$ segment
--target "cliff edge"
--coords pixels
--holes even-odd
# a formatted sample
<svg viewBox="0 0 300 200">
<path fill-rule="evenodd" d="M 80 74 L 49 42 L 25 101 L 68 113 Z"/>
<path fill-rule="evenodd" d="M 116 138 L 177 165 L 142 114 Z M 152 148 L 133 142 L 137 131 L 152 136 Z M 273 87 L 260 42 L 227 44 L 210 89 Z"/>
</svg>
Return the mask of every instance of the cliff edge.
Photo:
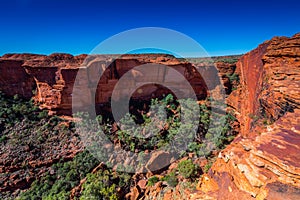
<svg viewBox="0 0 300 200">
<path fill-rule="evenodd" d="M 219 155 L 217 160 L 207 174 L 203 176 L 198 185 L 198 190 L 202 191 L 191 195 L 191 199 L 203 198 L 216 199 L 299 199 L 300 195 L 300 159 L 299 155 L 300 145 L 300 40 L 300 34 L 297 34 L 290 38 L 284 37 L 276 37 L 259 45 L 259 47 L 243 56 L 238 62 L 236 71 L 240 76 L 240 84 L 237 90 L 233 91 L 227 100 L 230 107 L 234 110 L 241 126 L 241 131 L 235 140 L 224 150 Z"/>
</svg>

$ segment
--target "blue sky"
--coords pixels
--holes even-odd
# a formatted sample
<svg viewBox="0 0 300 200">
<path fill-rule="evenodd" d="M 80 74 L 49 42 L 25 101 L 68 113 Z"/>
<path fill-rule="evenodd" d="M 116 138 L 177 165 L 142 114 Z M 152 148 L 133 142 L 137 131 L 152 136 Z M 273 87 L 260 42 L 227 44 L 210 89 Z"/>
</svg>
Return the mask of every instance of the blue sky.
<svg viewBox="0 0 300 200">
<path fill-rule="evenodd" d="M 266 40 L 276 36 L 291 36 L 300 31 L 300 4 L 298 0 L 249 1 L 193 0 L 178 1 L 174 0 L 129 0 L 84 1 L 80 0 L 0 0 L 1 4 L 0 54 L 22 52 L 46 54 L 57 52 L 62 52 L 74 54 L 88 53 L 102 41 L 120 32 L 139 27 L 160 27 L 172 29 L 188 35 L 202 45 L 210 55 L 222 55 L 239 54 L 247 52 Z M 118 52 L 118 45 L 114 50 Z"/>
</svg>

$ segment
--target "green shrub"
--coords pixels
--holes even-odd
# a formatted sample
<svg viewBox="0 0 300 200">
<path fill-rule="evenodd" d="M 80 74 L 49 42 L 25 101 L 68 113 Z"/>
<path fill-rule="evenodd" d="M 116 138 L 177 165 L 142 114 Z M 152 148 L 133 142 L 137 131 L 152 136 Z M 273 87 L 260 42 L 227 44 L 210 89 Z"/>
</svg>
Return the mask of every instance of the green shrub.
<svg viewBox="0 0 300 200">
<path fill-rule="evenodd" d="M 119 173 L 115 174 L 110 170 L 100 170 L 93 174 L 88 174 L 87 177 L 86 181 L 83 185 L 83 189 L 82 193 L 80 197 L 81 200 L 90 199 L 110 199 L 108 200 L 124 199 L 124 195 L 130 191 L 131 182 L 130 181 L 131 177 L 129 174 L 125 173 Z M 121 190 L 121 193 L 117 192 Z"/>
<path fill-rule="evenodd" d="M 6 135 L 2 135 L 0 138 L 0 143 L 4 142 L 6 142 L 4 141 L 8 139 Z"/>
<path fill-rule="evenodd" d="M 93 199 L 104 199 L 115 200 L 119 199 L 117 195 L 116 186 L 114 183 L 110 182 L 110 178 L 107 171 L 100 171 L 95 174 L 89 174 L 87 175 L 87 179 L 83 186 L 83 191 L 81 197 L 80 195 L 80 200 Z"/>
<path fill-rule="evenodd" d="M 164 177 L 163 178 L 162 180 L 167 182 L 169 186 L 174 187 L 178 184 L 178 180 L 175 174 L 175 172 L 171 172 Z"/>
<path fill-rule="evenodd" d="M 196 165 L 193 164 L 192 160 L 183 160 L 185 161 L 181 161 L 178 165 L 178 168 L 177 168 L 179 172 L 179 174 L 183 176 L 185 178 L 191 178 L 196 175 L 197 169 Z"/>
<path fill-rule="evenodd" d="M 232 83 L 235 81 L 239 82 L 240 79 L 238 74 L 234 73 L 232 74 L 226 74 L 226 75 L 229 79 L 231 84 Z"/>
<path fill-rule="evenodd" d="M 159 180 L 160 179 L 156 176 L 153 176 L 149 178 L 148 181 L 147 185 L 150 186 L 154 186 L 156 182 L 157 183 Z"/>
<path fill-rule="evenodd" d="M 232 140 L 233 132 L 231 125 L 232 122 L 236 120 L 234 116 L 232 114 L 228 113 L 226 115 L 222 115 L 218 116 L 218 121 L 214 122 L 216 123 L 212 125 L 209 130 L 206 137 L 212 141 L 217 149 L 222 149 Z"/>
<path fill-rule="evenodd" d="M 204 167 L 203 171 L 206 173 L 208 172 L 212 165 L 212 162 L 208 162 L 210 163 L 207 163 Z"/>
<path fill-rule="evenodd" d="M 48 111 L 44 110 L 38 114 L 38 118 L 41 119 L 47 118 L 48 116 Z"/>
</svg>

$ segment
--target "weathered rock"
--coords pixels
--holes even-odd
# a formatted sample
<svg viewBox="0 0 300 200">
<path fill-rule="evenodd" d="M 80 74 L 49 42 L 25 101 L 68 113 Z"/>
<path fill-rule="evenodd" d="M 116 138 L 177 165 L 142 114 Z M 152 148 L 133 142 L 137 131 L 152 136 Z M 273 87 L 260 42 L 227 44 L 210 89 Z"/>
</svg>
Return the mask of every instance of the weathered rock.
<svg viewBox="0 0 300 200">
<path fill-rule="evenodd" d="M 276 37 L 271 40 L 265 42 L 254 50 L 244 55 L 237 63 L 237 68 L 235 73 L 238 73 L 240 78 L 240 85 L 237 90 L 233 91 L 227 100 L 228 105 L 235 109 L 239 121 L 241 126 L 241 134 L 243 135 L 248 134 L 250 129 L 255 126 L 254 122 L 260 118 L 264 118 L 270 121 L 275 121 L 284 114 L 291 111 L 296 108 L 300 108 L 299 84 L 300 78 L 300 39 L 298 34 L 291 38 L 283 37 Z"/>
<path fill-rule="evenodd" d="M 162 151 L 155 151 L 151 156 L 147 164 L 146 163 L 146 168 L 151 172 L 156 172 L 167 167 L 171 164 L 173 156 L 172 158 L 172 155 L 170 153 Z"/>
<path fill-rule="evenodd" d="M 147 180 L 145 179 L 141 179 L 143 180 L 139 180 L 137 184 L 139 187 L 140 188 L 144 190 L 145 189 L 146 189 L 147 184 Z"/>
<path fill-rule="evenodd" d="M 155 184 L 153 187 L 147 187 L 145 192 L 144 199 L 158 199 L 163 188 L 162 186 L 162 182 L 160 181 L 156 183 Z"/>
<path fill-rule="evenodd" d="M 258 48 L 246 54 L 237 62 L 237 66 L 236 73 L 238 73 L 240 78 L 240 85 L 237 90 L 233 91 L 227 100 L 229 106 L 234 107 L 239 121 L 241 125 L 241 134 L 245 134 L 246 132 L 250 130 L 251 116 L 255 116 L 257 114 L 259 106 L 258 97 L 262 87 L 263 74 L 264 74 L 262 58 L 266 51 L 269 42 L 264 42 L 266 43 L 260 44 Z"/>
<path fill-rule="evenodd" d="M 207 178 L 210 182 L 200 181 L 201 187 L 197 188 L 206 193 L 209 187 L 211 191 L 217 190 L 218 195 L 223 195 L 227 192 L 234 193 L 240 191 L 250 194 L 248 195 L 262 199 L 267 198 L 269 194 L 271 195 L 275 194 L 278 189 L 268 186 L 278 182 L 288 188 L 294 188 L 295 191 L 299 190 L 300 182 L 300 169 L 299 164 L 300 162 L 298 154 L 300 147 L 300 127 L 297 126 L 300 122 L 300 110 L 296 109 L 294 113 L 289 113 L 282 117 L 269 128 L 264 130 L 259 136 L 250 138 L 244 138 L 238 137 L 233 144 L 232 144 L 220 154 L 223 156 L 217 160 L 214 164 Z M 209 183 L 213 180 L 219 183 L 213 188 Z M 250 147 L 250 150 L 245 150 L 244 146 Z M 290 121 L 289 118 L 294 118 L 294 121 Z M 287 192 L 287 190 L 282 192 Z"/>
<path fill-rule="evenodd" d="M 36 84 L 33 78 L 33 77 L 26 73 L 25 69 L 22 66 L 23 62 L 20 60 L 14 60 L 0 59 L 0 72 L 1 76 L 0 81 L 0 91 L 1 91 L 8 95 L 12 96 L 18 94 L 18 95 L 28 99 L 32 97 L 33 95 L 33 91 L 36 87 Z"/>
<path fill-rule="evenodd" d="M 218 189 L 218 184 L 212 179 L 206 175 L 203 175 L 197 186 L 197 189 L 203 191 L 205 193 L 217 191 L 219 188 Z"/>
<path fill-rule="evenodd" d="M 140 189 L 137 187 L 133 187 L 131 190 L 131 192 L 127 194 L 125 198 L 128 199 L 132 200 L 136 200 L 139 199 L 140 193 Z"/>
<path fill-rule="evenodd" d="M 95 100 L 96 105 L 109 103 L 113 92 L 116 94 L 116 98 L 126 96 L 132 87 L 140 89 L 132 95 L 132 98 L 143 100 L 161 96 L 170 92 L 167 88 L 153 84 L 147 85 L 140 88 L 141 84 L 148 78 L 162 79 L 163 83 L 175 85 L 179 92 L 185 92 L 183 87 L 184 82 L 181 83 L 179 78 L 163 80 L 164 77 L 177 76 L 171 70 L 163 71 L 159 71 L 151 70 L 146 74 L 138 70 L 131 70 L 132 79 L 128 80 L 125 85 L 118 90 L 114 91 L 115 86 L 121 77 L 130 70 L 137 66 L 149 63 L 155 64 L 168 66 L 177 71 L 184 77 L 183 82 L 186 78 L 195 91 L 197 96 L 202 99 L 207 96 L 207 88 L 201 76 L 191 64 L 168 55 L 155 54 L 145 55 L 124 55 L 120 57 L 100 55 L 95 57 L 85 55 L 73 56 L 69 54 L 53 54 L 48 56 L 31 54 L 6 54 L 0 58 L 0 69 L 2 74 L 0 82 L 0 90 L 9 95 L 13 95 L 18 94 L 23 97 L 29 98 L 33 96 L 35 100 L 41 107 L 49 110 L 53 113 L 70 115 L 72 108 L 72 98 L 75 79 L 77 78 L 76 87 L 79 88 L 85 98 L 83 101 L 76 102 L 75 107 L 91 106 Z M 81 77 L 77 76 L 79 68 Z M 36 94 L 31 93 L 36 89 Z M 99 75 L 103 72 L 102 76 Z"/>
<path fill-rule="evenodd" d="M 241 124 L 241 131 L 239 136 L 223 151 L 206 176 L 208 181 L 200 181 L 198 189 L 200 190 L 192 199 L 202 198 L 225 199 L 250 199 L 254 197 L 258 199 L 300 199 L 300 162 L 298 154 L 300 147 L 300 100 L 299 95 L 300 77 L 300 39 L 299 34 L 291 38 L 281 37 L 276 37 L 271 40 L 264 43 L 254 50 L 242 57 L 237 64 L 237 68 L 236 72 L 239 73 L 241 84 L 238 89 L 231 94 L 227 100 L 229 104 L 234 110 Z M 217 184 L 209 184 L 212 182 Z"/>
</svg>

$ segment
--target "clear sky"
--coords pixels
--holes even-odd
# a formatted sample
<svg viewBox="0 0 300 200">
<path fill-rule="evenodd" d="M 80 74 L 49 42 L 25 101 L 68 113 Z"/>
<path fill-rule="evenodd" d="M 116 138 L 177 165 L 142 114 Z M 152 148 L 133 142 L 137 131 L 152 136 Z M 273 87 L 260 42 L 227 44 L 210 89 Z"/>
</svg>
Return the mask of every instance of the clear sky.
<svg viewBox="0 0 300 200">
<path fill-rule="evenodd" d="M 183 33 L 193 38 L 205 48 L 210 55 L 222 55 L 239 54 L 247 52 L 266 40 L 276 36 L 291 36 L 300 31 L 300 0 L 249 1 L 243 0 L 236 1 L 224 0 L 183 0 L 179 1 L 173 0 L 107 0 L 103 1 L 73 0 L 0 0 L 1 4 L 0 18 L 1 22 L 0 37 L 0 54 L 21 52 L 47 54 L 62 52 L 74 54 L 88 53 L 102 41 L 120 32 L 139 27 L 160 27 L 172 29 Z"/>
</svg>

